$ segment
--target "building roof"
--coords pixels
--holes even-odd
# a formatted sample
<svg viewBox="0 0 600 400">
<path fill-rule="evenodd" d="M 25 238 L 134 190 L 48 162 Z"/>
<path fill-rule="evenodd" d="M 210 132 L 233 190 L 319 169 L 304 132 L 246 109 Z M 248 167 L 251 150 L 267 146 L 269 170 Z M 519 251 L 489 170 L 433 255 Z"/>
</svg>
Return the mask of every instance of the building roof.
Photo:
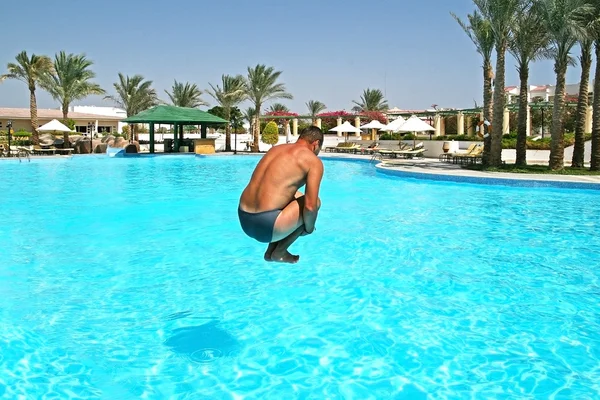
<svg viewBox="0 0 600 400">
<path fill-rule="evenodd" d="M 199 124 L 206 124 L 219 125 L 227 123 L 227 121 L 210 113 L 194 108 L 179 107 L 168 105 L 159 105 L 127 118 L 122 122 L 135 123 L 152 123 L 167 124 L 172 123 L 192 125 Z"/>
<path fill-rule="evenodd" d="M 0 108 L 0 117 L 11 119 L 23 119 L 30 120 L 30 108 Z M 67 116 L 71 119 L 102 120 L 110 120 L 119 121 L 124 118 L 117 116 L 111 116 L 73 112 L 69 112 Z M 54 119 L 63 120 L 63 114 L 61 110 L 53 109 L 37 109 L 38 118 L 45 119 Z"/>
</svg>

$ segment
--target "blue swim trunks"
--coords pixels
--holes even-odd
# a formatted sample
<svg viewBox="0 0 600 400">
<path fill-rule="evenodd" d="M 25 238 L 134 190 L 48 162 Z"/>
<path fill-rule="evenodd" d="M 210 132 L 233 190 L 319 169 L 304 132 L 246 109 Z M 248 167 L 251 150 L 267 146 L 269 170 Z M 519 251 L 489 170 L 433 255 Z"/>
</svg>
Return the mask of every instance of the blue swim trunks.
<svg viewBox="0 0 600 400">
<path fill-rule="evenodd" d="M 262 243 L 270 243 L 272 240 L 275 222 L 282 210 L 278 209 L 255 213 L 250 213 L 245 211 L 238 207 L 238 214 L 240 223 L 243 230 L 248 236 Z"/>
</svg>

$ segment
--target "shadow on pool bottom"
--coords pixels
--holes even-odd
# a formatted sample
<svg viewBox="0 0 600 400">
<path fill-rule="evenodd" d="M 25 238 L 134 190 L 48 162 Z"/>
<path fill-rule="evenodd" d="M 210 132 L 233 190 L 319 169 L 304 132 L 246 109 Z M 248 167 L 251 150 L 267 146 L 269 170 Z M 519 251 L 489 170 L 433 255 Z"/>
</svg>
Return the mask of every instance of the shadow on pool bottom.
<svg viewBox="0 0 600 400">
<path fill-rule="evenodd" d="M 202 363 L 210 363 L 221 357 L 233 356 L 239 352 L 239 343 L 230 333 L 219 327 L 219 321 L 212 321 L 202 325 L 179 328 L 172 331 L 172 335 L 165 341 L 165 345 L 171 348 L 172 351 L 195 362 Z"/>
</svg>

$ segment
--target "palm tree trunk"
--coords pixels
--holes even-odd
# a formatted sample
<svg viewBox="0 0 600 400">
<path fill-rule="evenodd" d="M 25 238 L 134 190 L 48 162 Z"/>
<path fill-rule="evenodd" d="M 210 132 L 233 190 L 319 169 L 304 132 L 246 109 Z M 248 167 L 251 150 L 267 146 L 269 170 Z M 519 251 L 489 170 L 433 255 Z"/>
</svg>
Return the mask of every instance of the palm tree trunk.
<svg viewBox="0 0 600 400">
<path fill-rule="evenodd" d="M 484 60 L 483 73 L 484 82 L 483 89 L 483 110 L 484 120 L 490 121 L 492 116 L 492 100 L 493 92 L 492 88 L 493 70 L 491 62 L 489 59 Z M 491 149 L 491 137 L 489 136 L 486 138 L 484 138 L 484 151 L 482 157 L 482 162 L 485 166 L 489 165 Z"/>
<path fill-rule="evenodd" d="M 563 115 L 565 100 L 565 83 L 567 67 L 567 64 L 559 61 L 558 60 L 555 69 L 557 75 L 557 79 L 554 98 L 553 109 L 551 132 L 551 149 L 549 165 L 552 170 L 559 170 L 564 168 L 564 115 Z"/>
<path fill-rule="evenodd" d="M 595 46 L 596 64 L 594 90 L 593 108 L 592 131 L 591 156 L 591 166 L 590 170 L 595 171 L 600 171 L 600 40 L 595 40 Z"/>
<path fill-rule="evenodd" d="M 520 86 L 519 102 L 518 123 L 516 151 L 516 165 L 520 166 L 524 166 L 527 164 L 526 157 L 527 144 L 528 104 L 528 85 L 529 67 L 527 63 L 523 65 L 519 66 Z"/>
<path fill-rule="evenodd" d="M 225 150 L 226 152 L 230 152 L 231 150 L 231 137 L 230 122 L 227 122 L 226 127 L 226 137 Z"/>
<path fill-rule="evenodd" d="M 495 167 L 499 167 L 501 164 L 502 142 L 503 122 L 505 103 L 505 67 L 506 45 L 505 43 L 500 43 L 496 48 L 497 55 L 496 66 L 496 75 L 495 80 L 493 102 L 493 113 L 492 126 L 491 143 L 490 166 Z"/>
<path fill-rule="evenodd" d="M 30 87 L 30 114 L 32 129 L 32 142 L 35 146 L 39 144 L 39 135 L 37 130 L 38 126 L 37 104 L 36 99 L 35 91 L 35 87 Z"/>
<path fill-rule="evenodd" d="M 572 167 L 583 168 L 584 166 L 585 140 L 585 131 L 584 133 L 586 116 L 588 106 L 589 78 L 592 60 L 592 41 L 586 40 L 580 43 L 581 47 L 581 56 L 580 58 L 582 71 L 581 76 L 577 109 L 575 133 L 575 141 L 572 159 Z"/>
<path fill-rule="evenodd" d="M 70 146 L 69 133 L 64 131 L 63 136 L 63 142 L 64 140 L 63 148 L 69 148 Z M 62 108 L 63 116 L 63 122 L 66 124 L 68 117 L 68 105 L 63 104 Z"/>
<path fill-rule="evenodd" d="M 254 117 L 254 128 L 253 147 L 251 151 L 254 152 L 259 152 L 259 148 L 260 126 L 259 113 L 260 107 L 263 105 L 259 104 L 256 104 L 256 114 Z"/>
</svg>

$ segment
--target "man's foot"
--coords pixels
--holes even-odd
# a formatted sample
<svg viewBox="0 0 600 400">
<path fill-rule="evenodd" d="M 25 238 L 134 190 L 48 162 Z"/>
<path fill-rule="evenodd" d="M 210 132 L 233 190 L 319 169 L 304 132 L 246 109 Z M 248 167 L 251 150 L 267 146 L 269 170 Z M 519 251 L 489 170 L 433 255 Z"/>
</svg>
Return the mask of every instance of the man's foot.
<svg viewBox="0 0 600 400">
<path fill-rule="evenodd" d="M 293 255 L 287 251 L 285 251 L 281 253 L 274 251 L 271 255 L 271 261 L 279 262 L 284 263 L 289 263 L 293 264 L 298 262 L 299 258 L 299 256 L 297 255 Z"/>
<path fill-rule="evenodd" d="M 272 261 L 272 254 L 277 245 L 277 242 L 274 242 L 269 244 L 267 249 L 264 255 L 264 260 L 270 262 Z"/>
</svg>

